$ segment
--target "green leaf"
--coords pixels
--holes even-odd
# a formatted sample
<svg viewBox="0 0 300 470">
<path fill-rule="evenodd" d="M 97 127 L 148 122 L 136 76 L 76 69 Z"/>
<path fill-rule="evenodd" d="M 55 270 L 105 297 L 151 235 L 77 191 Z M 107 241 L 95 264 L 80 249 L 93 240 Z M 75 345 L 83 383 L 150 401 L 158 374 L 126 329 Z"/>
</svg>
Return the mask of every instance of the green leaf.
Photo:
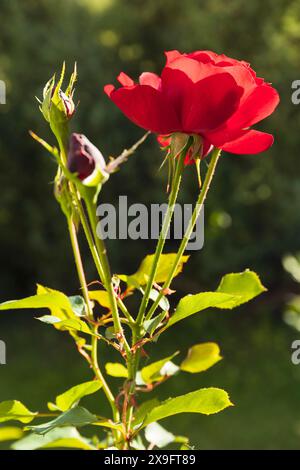
<svg viewBox="0 0 300 470">
<path fill-rule="evenodd" d="M 37 317 L 36 319 L 44 323 L 52 325 L 59 323 L 62 321 L 61 319 L 52 315 L 45 315 L 41 317 Z"/>
<path fill-rule="evenodd" d="M 186 442 L 185 442 L 181 445 L 180 450 L 186 451 L 184 450 L 190 451 L 192 450 L 191 445 L 190 447 L 189 442 L 187 438 Z"/>
<path fill-rule="evenodd" d="M 181 370 L 192 373 L 196 373 L 204 371 L 208 369 L 218 362 L 222 359 L 219 347 L 216 343 L 208 342 L 206 343 L 198 344 L 190 348 L 187 356 L 181 364 L 180 367 Z"/>
<path fill-rule="evenodd" d="M 182 413 L 199 413 L 207 415 L 217 413 L 230 406 L 233 406 L 228 395 L 224 390 L 216 388 L 204 388 L 197 391 L 191 392 L 185 395 L 179 396 L 175 398 L 171 398 L 161 403 L 159 406 L 155 407 L 147 414 L 142 426 L 143 427 L 153 422 L 158 421 L 167 417 Z"/>
<path fill-rule="evenodd" d="M 1 427 L 0 430 L 0 442 L 15 440 L 19 439 L 23 436 L 23 432 L 21 428 L 15 427 Z"/>
<path fill-rule="evenodd" d="M 33 420 L 37 413 L 29 411 L 20 401 L 12 400 L 8 401 L 4 401 L 0 403 L 0 422 L 5 422 L 11 420 L 15 420 L 19 421 L 23 423 L 28 423 Z"/>
<path fill-rule="evenodd" d="M 122 431 L 123 429 L 123 425 L 120 423 L 115 423 L 112 421 L 106 418 L 100 418 L 102 419 L 98 419 L 98 421 L 92 423 L 93 426 L 97 426 L 104 427 L 111 429 Z"/>
<path fill-rule="evenodd" d="M 85 450 L 96 450 L 96 447 L 93 446 L 88 439 L 85 438 L 80 435 L 76 428 L 72 427 L 66 427 L 64 428 L 56 428 L 50 431 L 44 436 L 37 434 L 33 433 L 28 435 L 11 446 L 12 450 L 35 450 L 43 448 L 45 449 L 56 448 L 71 448 Z"/>
<path fill-rule="evenodd" d="M 146 332 L 151 336 L 153 335 L 153 334 L 164 318 L 166 314 L 166 312 L 164 311 L 160 313 L 160 314 L 153 318 L 149 320 L 144 321 L 143 326 Z"/>
<path fill-rule="evenodd" d="M 52 315 L 62 319 L 71 318 L 75 316 L 72 310 L 72 307 L 69 298 L 62 293 L 58 291 L 50 289 L 40 285 L 38 285 L 37 290 L 37 295 L 32 296 L 18 300 L 7 301 L 0 304 L 0 310 L 27 309 L 35 309 L 46 308 L 50 309 Z"/>
<path fill-rule="evenodd" d="M 234 301 L 229 301 L 227 305 L 220 308 L 226 308 L 230 309 L 240 305 L 247 302 L 251 300 L 263 292 L 267 290 L 262 284 L 257 274 L 254 272 L 247 269 L 243 272 L 239 273 L 234 273 L 228 274 L 222 278 L 221 282 L 217 290 L 217 292 L 233 295 L 237 297 Z"/>
<path fill-rule="evenodd" d="M 131 440 L 131 448 L 134 450 L 146 450 L 146 448 L 140 435 L 137 435 L 136 438 Z"/>
<path fill-rule="evenodd" d="M 66 411 L 73 407 L 73 406 L 78 404 L 81 399 L 85 396 L 90 395 L 98 391 L 103 385 L 98 381 L 88 381 L 72 387 L 65 392 L 57 396 L 55 401 L 55 405 L 49 403 L 48 406 L 51 410 L 55 410 Z"/>
<path fill-rule="evenodd" d="M 70 302 L 66 303 L 64 298 L 59 295 L 53 294 L 48 294 L 36 295 L 25 298 L 24 299 L 8 301 L 0 304 L 0 310 L 25 309 L 50 308 L 48 309 L 59 307 L 67 310 L 70 306 Z"/>
<path fill-rule="evenodd" d="M 165 429 L 159 424 L 155 422 L 153 422 L 146 427 L 145 432 L 145 439 L 151 444 L 159 448 L 162 448 L 175 441 L 175 437 L 173 434 L 169 432 Z"/>
<path fill-rule="evenodd" d="M 181 320 L 201 311 L 211 307 L 222 309 L 231 309 L 242 304 L 247 302 L 261 293 L 266 290 L 264 286 L 261 283 L 256 273 L 246 270 L 245 272 L 225 275 L 222 279 L 217 291 L 213 292 L 206 292 L 193 295 L 188 295 L 181 299 L 174 313 L 167 324 L 167 328 Z"/>
<path fill-rule="evenodd" d="M 134 420 L 134 425 L 136 426 L 144 421 L 145 418 L 147 414 L 149 414 L 152 409 L 160 405 L 158 399 L 154 398 L 149 400 L 148 400 L 140 405 L 137 409 L 135 413 Z"/>
<path fill-rule="evenodd" d="M 106 328 L 105 331 L 105 337 L 109 340 L 115 339 L 116 337 L 115 330 L 113 326 Z"/>
<path fill-rule="evenodd" d="M 38 434 L 45 434 L 57 427 L 73 426 L 78 427 L 84 426 L 89 424 L 94 423 L 98 420 L 97 416 L 93 415 L 89 411 L 82 407 L 75 407 L 60 415 L 54 419 L 48 422 L 39 425 L 31 426 L 26 427 Z"/>
<path fill-rule="evenodd" d="M 37 319 L 42 322 L 53 325 L 56 329 L 63 331 L 68 331 L 73 332 L 75 331 L 80 332 L 94 336 L 96 336 L 90 328 L 87 323 L 86 323 L 78 318 L 72 318 L 64 320 L 62 320 L 58 318 L 53 316 L 45 315 L 46 316 L 38 317 Z"/>
<path fill-rule="evenodd" d="M 128 378 L 128 372 L 126 368 L 123 364 L 119 363 L 112 363 L 108 362 L 110 363 L 106 363 L 105 368 L 108 375 L 119 378 Z"/>
<path fill-rule="evenodd" d="M 164 365 L 165 366 L 172 361 L 171 360 L 179 353 L 177 352 L 176 352 L 170 356 L 167 357 L 153 363 L 141 369 L 141 376 L 144 382 L 150 384 L 148 383 L 153 383 L 153 382 L 162 380 L 164 376 L 171 375 L 172 375 L 176 372 L 173 372 L 173 374 L 169 374 L 167 373 L 167 369 L 164 369 Z"/>
<path fill-rule="evenodd" d="M 169 301 L 168 300 L 166 296 L 163 296 L 160 300 L 158 306 L 164 311 L 169 311 L 170 307 Z M 151 289 L 149 296 L 149 297 L 152 301 L 156 301 L 156 300 L 159 295 L 159 291 L 155 289 Z M 142 291 L 144 294 L 143 290 Z"/>
<path fill-rule="evenodd" d="M 132 289 L 138 288 L 147 284 L 151 270 L 154 258 L 154 255 L 147 255 L 142 262 L 140 266 L 136 272 L 132 275 L 124 275 L 126 274 L 117 275 L 120 279 L 127 283 L 129 288 Z M 154 282 L 159 283 L 164 282 L 167 278 L 171 270 L 176 258 L 177 254 L 175 253 L 171 253 L 167 254 L 162 254 L 159 261 L 157 270 Z M 175 274 L 174 277 L 178 275 L 182 270 L 184 264 L 188 261 L 189 256 L 182 256 L 182 257 Z"/>
<path fill-rule="evenodd" d="M 300 331 L 300 314 L 292 310 L 288 310 L 284 312 L 284 314 L 283 318 L 286 324 L 294 328 L 298 331 Z"/>
<path fill-rule="evenodd" d="M 93 300 L 103 307 L 108 309 L 109 310 L 111 309 L 111 305 L 108 294 L 105 290 L 93 290 L 89 291 L 89 296 L 90 300 Z"/>
<path fill-rule="evenodd" d="M 85 315 L 85 302 L 83 297 L 79 295 L 74 295 L 76 296 L 70 296 L 69 299 L 72 309 L 76 316 L 80 316 L 78 317 Z"/>
</svg>

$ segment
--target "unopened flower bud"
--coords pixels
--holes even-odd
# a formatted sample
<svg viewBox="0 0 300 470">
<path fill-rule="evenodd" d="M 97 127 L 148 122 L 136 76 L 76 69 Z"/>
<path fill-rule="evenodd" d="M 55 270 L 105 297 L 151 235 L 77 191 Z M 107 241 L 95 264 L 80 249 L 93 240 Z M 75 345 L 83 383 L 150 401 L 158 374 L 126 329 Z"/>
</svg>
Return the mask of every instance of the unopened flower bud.
<svg viewBox="0 0 300 470">
<path fill-rule="evenodd" d="M 93 187 L 105 182 L 108 179 L 109 175 L 106 170 L 106 163 L 102 154 L 97 147 L 90 142 L 87 137 L 82 134 L 73 133 L 70 139 L 68 157 L 68 168 L 72 173 L 76 173 L 78 177 L 84 185 Z"/>
<path fill-rule="evenodd" d="M 48 81 L 43 91 L 43 101 L 38 100 L 40 104 L 40 109 L 44 117 L 49 123 L 52 130 L 59 141 L 65 141 L 67 133 L 66 129 L 69 121 L 75 112 L 75 105 L 73 99 L 74 89 L 74 85 L 77 75 L 76 64 L 68 85 L 64 92 L 62 89 L 65 73 L 65 65 L 63 65 L 61 75 L 57 83 L 54 76 Z"/>
<path fill-rule="evenodd" d="M 60 90 L 59 93 L 60 98 L 62 103 L 64 107 L 64 113 L 67 118 L 70 119 L 73 115 L 75 111 L 75 105 L 73 100 L 72 97 L 67 96 L 65 93 Z"/>
</svg>

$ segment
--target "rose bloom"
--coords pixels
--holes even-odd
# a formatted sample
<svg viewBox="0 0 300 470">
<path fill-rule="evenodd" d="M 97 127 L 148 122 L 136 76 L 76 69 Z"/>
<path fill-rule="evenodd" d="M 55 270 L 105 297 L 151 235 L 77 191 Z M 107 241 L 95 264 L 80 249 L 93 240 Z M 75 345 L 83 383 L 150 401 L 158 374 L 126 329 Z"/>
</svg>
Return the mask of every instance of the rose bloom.
<svg viewBox="0 0 300 470">
<path fill-rule="evenodd" d="M 250 65 L 244 61 L 240 61 L 209 51 L 198 51 L 188 54 L 182 54 L 177 51 L 168 51 L 166 55 L 167 60 L 160 76 L 149 72 L 142 73 L 137 84 L 123 72 L 117 77 L 122 86 L 117 89 L 112 85 L 106 85 L 104 89 L 106 93 L 128 118 L 142 128 L 166 137 L 178 132 L 202 137 L 202 159 L 214 146 L 232 153 L 243 154 L 256 154 L 266 150 L 273 144 L 273 135 L 249 128 L 271 114 L 279 103 L 279 97 L 277 91 L 262 79 L 257 77 Z"/>
</svg>

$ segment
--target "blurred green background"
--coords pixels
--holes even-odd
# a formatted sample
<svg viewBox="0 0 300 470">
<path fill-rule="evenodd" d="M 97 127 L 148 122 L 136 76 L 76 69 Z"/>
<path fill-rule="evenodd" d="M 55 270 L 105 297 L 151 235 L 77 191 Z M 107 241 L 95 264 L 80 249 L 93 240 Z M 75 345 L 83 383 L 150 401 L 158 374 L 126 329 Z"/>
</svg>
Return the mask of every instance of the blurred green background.
<svg viewBox="0 0 300 470">
<path fill-rule="evenodd" d="M 282 311 L 291 292 L 296 293 L 298 288 L 282 268 L 282 255 L 300 250 L 300 207 L 299 150 L 300 108 L 291 103 L 291 82 L 300 78 L 300 4 L 298 0 L 229 0 L 63 0 L 0 0 L 0 79 L 7 83 L 7 104 L 0 106 L 0 184 L 1 192 L 0 215 L 0 301 L 33 294 L 36 282 L 73 294 L 79 291 L 64 219 L 52 195 L 55 167 L 49 157 L 28 135 L 29 128 L 54 143 L 39 112 L 35 96 L 41 96 L 43 85 L 66 59 L 70 71 L 76 59 L 79 71 L 76 99 L 81 102 L 72 124 L 74 130 L 85 133 L 107 156 L 116 155 L 144 134 L 125 118 L 103 93 L 103 84 L 112 83 L 121 70 L 136 78 L 144 70 L 159 72 L 164 63 L 163 50 L 178 49 L 183 52 L 198 49 L 209 49 L 251 62 L 258 75 L 273 83 L 281 95 L 281 103 L 275 114 L 261 125 L 263 130 L 274 133 L 276 143 L 267 153 L 254 156 L 223 155 L 206 206 L 205 249 L 194 253 L 183 275 L 174 284 L 178 294 L 216 288 L 223 273 L 251 268 L 258 272 L 269 291 L 251 303 L 232 312 L 212 311 L 186 321 L 166 335 L 153 357 L 179 349 L 185 353 L 190 345 L 203 341 L 218 341 L 225 359 L 206 373 L 194 376 L 183 375 L 157 390 L 156 395 L 160 397 L 182 393 L 207 385 L 225 387 L 236 406 L 212 417 L 181 415 L 163 422 L 166 428 L 191 437 L 191 443 L 200 449 L 283 449 L 300 448 L 300 368 L 290 362 L 291 344 L 298 334 L 282 322 Z M 7 365 L 0 367 L 0 400 L 19 399 L 31 409 L 45 409 L 45 403 L 70 386 L 91 378 L 91 374 L 77 354 L 70 338 L 33 319 L 33 312 L 3 312 L 0 321 L 0 338 L 7 342 Z M 128 195 L 129 200 L 148 203 L 166 200 L 166 170 L 156 173 L 163 157 L 154 139 L 150 137 L 146 143 L 103 189 L 103 200 L 116 202 L 119 195 Z M 146 241 L 110 242 L 112 270 L 116 272 L 133 272 L 145 254 L 153 252 L 153 245 Z M 193 167 L 186 169 L 181 201 L 193 200 L 197 190 Z M 94 410 L 102 414 L 104 403 L 94 397 L 89 400 Z M 97 277 L 89 260 L 86 268 L 90 282 Z M 111 359 L 110 351 L 103 351 L 104 357 Z"/>
</svg>

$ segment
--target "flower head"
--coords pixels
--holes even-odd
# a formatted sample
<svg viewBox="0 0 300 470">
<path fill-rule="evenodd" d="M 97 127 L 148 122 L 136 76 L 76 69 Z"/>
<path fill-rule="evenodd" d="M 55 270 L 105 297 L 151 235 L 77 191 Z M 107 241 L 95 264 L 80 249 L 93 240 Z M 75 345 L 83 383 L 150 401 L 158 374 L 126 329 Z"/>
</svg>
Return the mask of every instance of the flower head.
<svg viewBox="0 0 300 470">
<path fill-rule="evenodd" d="M 68 157 L 68 169 L 73 173 L 77 173 L 78 177 L 85 186 L 97 186 L 107 180 L 109 176 L 105 169 L 106 165 L 105 159 L 99 149 L 90 142 L 87 137 L 82 134 L 73 133 L 70 138 Z"/>
<path fill-rule="evenodd" d="M 146 72 L 141 75 L 137 84 L 123 72 L 117 77 L 122 86 L 118 90 L 112 85 L 105 85 L 105 92 L 127 117 L 140 127 L 161 135 L 167 136 L 177 132 L 200 136 L 202 140 L 202 149 L 207 149 L 213 146 L 233 153 L 246 154 L 255 154 L 266 150 L 272 145 L 274 136 L 249 128 L 271 114 L 279 103 L 278 92 L 269 84 L 257 76 L 248 63 L 209 51 L 198 51 L 188 54 L 182 54 L 177 51 L 166 52 L 167 61 L 160 76 Z"/>
</svg>

